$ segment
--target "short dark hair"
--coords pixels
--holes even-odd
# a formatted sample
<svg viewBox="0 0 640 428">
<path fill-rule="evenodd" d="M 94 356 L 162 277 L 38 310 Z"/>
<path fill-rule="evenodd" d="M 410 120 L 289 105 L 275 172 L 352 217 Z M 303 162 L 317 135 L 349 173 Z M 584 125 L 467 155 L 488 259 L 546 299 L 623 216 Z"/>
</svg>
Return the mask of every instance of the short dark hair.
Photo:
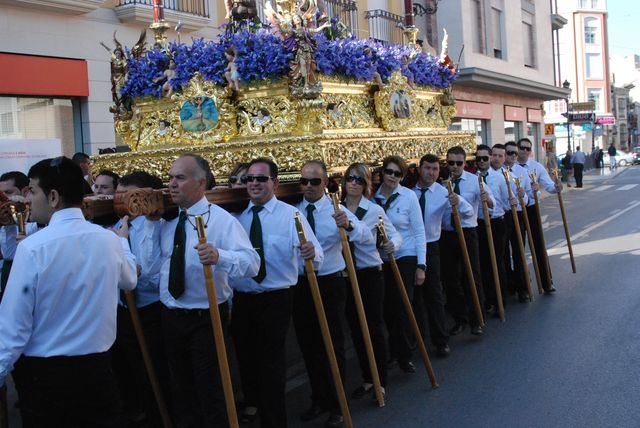
<svg viewBox="0 0 640 428">
<path fill-rule="evenodd" d="M 576 146 L 576 151 L 579 151 L 580 150 L 580 146 Z"/>
<path fill-rule="evenodd" d="M 396 155 L 390 155 L 392 156 L 388 156 L 383 159 L 383 168 L 385 168 L 391 163 L 398 165 L 402 173 L 403 177 L 406 176 L 408 170 L 408 166 L 405 160 L 405 159 L 400 156 Z"/>
<path fill-rule="evenodd" d="M 492 149 L 499 149 L 506 150 L 506 146 L 500 143 L 496 143 L 498 144 L 494 144 Z"/>
<path fill-rule="evenodd" d="M 449 154 L 456 155 L 463 155 L 465 158 L 466 156 L 466 151 L 460 146 L 453 146 L 447 150 L 447 157 Z"/>
<path fill-rule="evenodd" d="M 328 175 L 328 171 L 326 165 L 322 160 L 314 159 L 315 160 L 310 160 L 305 162 L 302 168 L 306 167 L 308 165 L 316 165 L 320 167 L 321 169 L 325 174 L 326 175 Z"/>
<path fill-rule="evenodd" d="M 62 203 L 65 207 L 73 207 L 81 205 L 84 195 L 84 185 L 85 181 L 81 169 L 77 164 L 67 157 L 61 156 L 61 157 L 45 159 L 37 163 L 31 167 L 28 173 L 29 179 L 38 179 L 38 186 L 42 189 L 47 197 L 52 190 L 56 190 L 60 196 Z"/>
<path fill-rule="evenodd" d="M 145 188 L 149 187 L 153 189 L 159 189 L 163 187 L 163 184 L 160 178 L 144 171 L 135 171 L 127 175 L 122 176 L 117 183 L 122 186 L 134 186 L 140 188 Z"/>
<path fill-rule="evenodd" d="M 513 146 L 517 147 L 517 146 L 516 142 L 512 141 L 509 141 L 505 143 L 505 149 L 509 146 Z"/>
<path fill-rule="evenodd" d="M 525 137 L 521 138 L 520 138 L 517 143 L 518 147 L 520 144 L 520 143 L 524 142 L 528 142 L 529 144 L 533 145 L 533 144 L 529 138 Z"/>
<path fill-rule="evenodd" d="M 76 152 L 71 159 L 74 163 L 79 164 L 83 163 L 90 162 L 90 156 L 82 152 Z"/>
<path fill-rule="evenodd" d="M 206 189 L 213 189 L 216 185 L 215 178 L 211 170 L 209 162 L 201 156 L 197 155 L 193 153 L 188 153 L 180 156 L 179 158 L 190 157 L 195 161 L 198 168 L 203 175 L 206 180 Z"/>
<path fill-rule="evenodd" d="M 19 171 L 12 171 L 5 173 L 0 176 L 0 181 L 6 181 L 13 180 L 15 186 L 20 190 L 21 190 L 29 185 L 29 180 L 27 176 L 23 173 Z"/>
<path fill-rule="evenodd" d="M 116 188 L 120 177 L 118 174 L 110 170 L 102 169 L 104 170 L 100 170 L 96 177 L 101 176 L 101 175 L 110 177 L 112 180 L 114 189 Z"/>
<path fill-rule="evenodd" d="M 248 170 L 252 165 L 261 163 L 269 166 L 270 174 L 270 176 L 274 179 L 278 177 L 278 167 L 276 163 L 272 160 L 267 158 L 256 158 L 252 160 L 251 160 L 247 167 Z"/>
<path fill-rule="evenodd" d="M 436 155 L 432 154 L 426 154 L 421 158 L 419 162 L 419 166 L 422 166 L 423 163 L 439 163 L 439 159 Z"/>
<path fill-rule="evenodd" d="M 483 150 L 488 151 L 488 152 L 491 156 L 492 152 L 492 150 L 490 146 L 483 144 L 481 144 L 477 146 L 476 151 L 476 155 L 478 151 Z"/>
</svg>

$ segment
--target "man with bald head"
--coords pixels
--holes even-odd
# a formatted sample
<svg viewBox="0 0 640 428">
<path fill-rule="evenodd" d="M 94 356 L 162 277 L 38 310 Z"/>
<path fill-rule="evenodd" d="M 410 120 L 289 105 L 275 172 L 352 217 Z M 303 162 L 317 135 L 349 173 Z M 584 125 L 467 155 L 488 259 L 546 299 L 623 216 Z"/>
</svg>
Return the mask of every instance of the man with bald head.
<svg viewBox="0 0 640 428">
<path fill-rule="evenodd" d="M 240 223 L 226 211 L 207 200 L 204 193 L 212 177 L 208 162 L 200 156 L 187 153 L 174 161 L 169 173 L 170 178 L 169 187 L 171 198 L 180 209 L 179 217 L 163 224 L 160 238 L 162 265 L 160 275 L 160 299 L 162 303 L 162 323 L 168 360 L 175 388 L 175 409 L 178 417 L 185 419 L 176 421 L 177 426 L 195 426 L 222 427 L 228 425 L 222 386 L 220 378 L 202 265 L 211 265 L 215 277 L 217 300 L 223 328 L 227 326 L 229 309 L 228 302 L 232 294 L 228 282 L 230 278 L 251 277 L 257 275 L 260 265 L 260 259 Z M 195 216 L 203 216 L 207 234 L 207 242 L 199 245 L 195 224 Z"/>
</svg>

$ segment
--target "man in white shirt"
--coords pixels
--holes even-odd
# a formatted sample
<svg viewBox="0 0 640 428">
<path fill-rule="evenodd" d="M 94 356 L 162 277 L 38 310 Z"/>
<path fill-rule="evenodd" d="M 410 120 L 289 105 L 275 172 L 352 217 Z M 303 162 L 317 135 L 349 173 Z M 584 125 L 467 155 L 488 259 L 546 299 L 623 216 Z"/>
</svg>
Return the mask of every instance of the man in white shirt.
<svg viewBox="0 0 640 428">
<path fill-rule="evenodd" d="M 137 286 L 133 292 L 140 321 L 149 353 L 162 390 L 164 400 L 171 408 L 169 370 L 164 345 L 161 323 L 161 307 L 159 292 L 159 280 L 162 261 L 160 257 L 160 236 L 162 221 L 155 221 L 141 216 L 129 218 L 127 239 L 132 253 L 136 256 L 138 275 Z M 142 414 L 146 417 L 146 423 L 150 426 L 162 426 L 162 420 L 142 357 L 139 342 L 135 332 L 124 292 L 121 292 L 119 298 L 117 325 L 117 336 L 112 350 L 113 356 L 113 366 L 123 398 L 126 415 L 131 423 Z M 142 171 L 137 171 L 120 178 L 116 191 L 124 192 L 142 188 L 160 189 L 164 186 L 159 178 Z M 115 225 L 115 229 L 121 229 L 124 218 Z M 101 175 L 95 180 L 98 185 Z"/>
<path fill-rule="evenodd" d="M 95 180 L 93 187 L 94 193 L 97 195 L 114 195 L 118 184 L 119 176 L 115 172 L 108 170 L 101 170 Z"/>
<path fill-rule="evenodd" d="M 301 171 L 301 186 L 304 196 L 302 201 L 297 207 L 306 217 L 323 250 L 324 259 L 318 270 L 318 281 L 333 344 L 343 383 L 345 379 L 345 369 L 344 318 L 347 288 L 344 271 L 346 267 L 342 253 L 339 228 L 344 228 L 351 242 L 375 243 L 375 239 L 368 227 L 361 223 L 353 214 L 343 207 L 336 213 L 329 197 L 324 194 L 328 181 L 326 165 L 320 161 L 315 160 L 306 162 Z M 301 264 L 298 270 L 301 276 L 294 291 L 293 319 L 297 340 L 302 352 L 310 382 L 312 399 L 311 407 L 300 415 L 302 421 L 311 421 L 326 411 L 331 412 L 324 427 L 341 427 L 343 421 L 320 330 L 308 282 Z"/>
<path fill-rule="evenodd" d="M 262 260 L 257 276 L 236 279 L 232 283 L 234 289 L 233 310 L 231 329 L 238 359 L 245 405 L 240 416 L 241 420 L 248 423 L 259 413 L 262 427 L 287 427 L 285 399 L 286 367 L 285 343 L 291 315 L 293 293 L 290 287 L 294 286 L 298 280 L 298 263 L 300 258 L 311 259 L 318 265 L 323 259 L 322 249 L 305 219 L 301 216 L 308 242 L 300 246 L 295 222 L 296 208 L 277 199 L 274 194 L 279 184 L 277 164 L 268 159 L 255 159 L 249 165 L 245 178 L 250 199 L 248 207 L 237 217 Z"/>
<path fill-rule="evenodd" d="M 439 241 L 441 236 L 442 224 L 448 205 L 456 205 L 461 213 L 470 213 L 472 209 L 470 204 L 456 194 L 449 195 L 447 189 L 435 181 L 439 178 L 440 169 L 438 156 L 431 154 L 427 154 L 420 159 L 418 171 L 418 181 L 414 189 L 422 211 L 425 226 L 426 240 L 426 251 L 427 273 L 425 283 L 414 288 L 414 296 L 421 297 L 427 313 L 430 336 L 432 342 L 436 349 L 436 354 L 441 357 L 446 357 L 450 354 L 449 341 L 449 335 L 446 326 L 443 291 L 441 281 L 440 250 Z"/>
<path fill-rule="evenodd" d="M 445 289 L 447 296 L 447 308 L 454 318 L 455 324 L 450 331 L 451 336 L 462 333 L 466 324 L 470 325 L 470 333 L 479 336 L 483 334 L 483 330 L 474 308 L 473 299 L 460 254 L 459 241 L 452 222 L 451 207 L 443 218 L 443 228 L 445 232 L 442 238 L 442 253 Z M 471 205 L 472 210 L 469 216 L 459 213 L 473 275 L 473 280 L 481 306 L 483 308 L 484 297 L 480 267 L 479 255 L 478 238 L 476 230 L 478 214 L 482 200 L 486 201 L 489 207 L 494 207 L 494 201 L 489 189 L 480 190 L 478 179 L 475 175 L 463 170 L 466 163 L 466 153 L 462 147 L 454 146 L 447 151 L 447 163 L 454 192 Z"/>
<path fill-rule="evenodd" d="M 537 183 L 531 183 L 532 192 L 538 192 L 540 187 L 544 188 L 548 193 L 557 193 L 562 191 L 562 184 L 558 181 L 553 180 L 544 166 L 530 157 L 532 144 L 530 140 L 526 138 L 521 138 L 518 143 L 518 164 L 529 173 L 535 171 Z M 532 194 L 527 206 L 527 211 L 530 223 L 536 253 L 540 262 L 544 258 L 548 263 L 548 257 L 547 250 L 543 244 L 543 233 L 537 221 L 537 215 L 535 207 L 535 201 Z M 548 275 L 546 269 L 541 268 L 540 272 L 543 290 L 548 294 L 556 292 L 552 278 Z M 584 153 L 580 152 L 582 156 L 582 161 L 584 165 Z M 582 178 L 579 186 L 582 187 Z"/>
<path fill-rule="evenodd" d="M 586 157 L 584 153 L 580 150 L 580 146 L 577 146 L 574 154 L 572 155 L 571 162 L 573 165 L 574 172 L 574 176 L 576 183 L 576 188 L 583 188 L 583 182 L 582 184 L 583 177 L 584 165 L 586 161 Z M 526 144 L 522 145 L 526 147 Z"/>
<path fill-rule="evenodd" d="M 111 369 L 111 360 L 108 351 L 115 339 L 117 288 L 134 289 L 136 282 L 136 264 L 125 240 L 109 231 L 85 221 L 80 208 L 83 197 L 83 181 L 81 169 L 66 157 L 38 161 L 29 171 L 30 185 L 31 216 L 34 221 L 48 225 L 40 231 L 24 239 L 17 249 L 3 302 L 0 306 L 0 384 L 4 384 L 11 367 L 21 354 L 26 367 L 29 396 L 27 404 L 34 426 L 86 426 L 117 427 L 123 423 L 118 389 Z"/>
<path fill-rule="evenodd" d="M 222 325 L 226 329 L 229 309 L 228 302 L 232 294 L 228 283 L 229 279 L 257 275 L 260 259 L 240 223 L 230 214 L 218 206 L 208 202 L 204 192 L 212 176 L 208 162 L 200 156 L 187 154 L 175 160 L 169 173 L 170 178 L 169 187 L 172 200 L 180 209 L 180 215 L 163 226 L 160 239 L 163 262 L 160 273 L 160 299 L 162 303 L 162 324 L 169 365 L 175 390 L 174 402 L 177 416 L 185 419 L 175 421 L 180 426 L 227 427 L 228 421 L 209 311 L 208 299 L 204 281 L 203 264 L 213 266 L 217 298 Z M 194 216 L 202 216 L 206 226 L 207 242 L 199 245 Z"/>
</svg>

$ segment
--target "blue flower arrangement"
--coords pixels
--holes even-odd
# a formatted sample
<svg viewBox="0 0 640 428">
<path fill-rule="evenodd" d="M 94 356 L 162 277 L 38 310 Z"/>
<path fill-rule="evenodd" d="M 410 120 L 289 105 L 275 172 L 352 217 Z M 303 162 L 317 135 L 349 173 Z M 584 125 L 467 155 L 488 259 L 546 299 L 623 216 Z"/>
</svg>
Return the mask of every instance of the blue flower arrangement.
<svg viewBox="0 0 640 428">
<path fill-rule="evenodd" d="M 175 75 L 170 82 L 175 91 L 185 87 L 195 72 L 200 72 L 204 78 L 220 85 L 227 84 L 224 74 L 228 63 L 223 51 L 231 45 L 235 48 L 238 73 L 242 81 L 249 82 L 277 80 L 287 76 L 294 53 L 283 40 L 268 30 L 254 25 L 247 25 L 239 32 L 223 32 L 216 41 L 193 39 L 191 45 L 170 43 L 167 50 L 152 49 L 137 60 L 128 54 L 128 72 L 127 79 L 121 94 L 127 97 L 161 96 L 163 81 L 157 81 L 167 67 L 170 59 L 174 59 L 176 66 Z M 401 70 L 406 77 L 416 84 L 441 89 L 449 87 L 457 76 L 447 67 L 439 63 L 436 57 L 420 52 L 414 54 L 404 45 L 384 45 L 372 39 L 358 39 L 353 36 L 335 37 L 338 30 L 316 33 L 317 49 L 314 54 L 318 71 L 322 74 L 363 82 L 373 80 L 376 72 L 386 82 L 394 71 Z M 410 58 L 408 64 L 402 65 L 402 56 Z"/>
</svg>

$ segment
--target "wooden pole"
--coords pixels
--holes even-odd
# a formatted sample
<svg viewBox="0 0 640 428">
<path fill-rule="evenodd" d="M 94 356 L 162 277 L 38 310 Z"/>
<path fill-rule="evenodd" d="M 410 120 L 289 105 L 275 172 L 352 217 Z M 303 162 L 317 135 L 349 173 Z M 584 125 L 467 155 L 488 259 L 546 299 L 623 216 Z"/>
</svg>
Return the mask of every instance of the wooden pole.
<svg viewBox="0 0 640 428">
<path fill-rule="evenodd" d="M 538 192 L 534 192 L 535 210 L 536 215 L 536 219 L 540 232 L 540 236 L 542 245 L 543 253 L 539 255 L 543 262 L 543 266 L 545 270 L 548 279 L 551 281 L 551 272 L 549 259 L 546 247 L 546 242 L 544 234 L 543 225 L 541 217 L 541 211 L 540 207 L 539 202 Z M 537 183 L 537 178 L 535 170 L 534 170 L 529 173 L 531 179 L 533 184 Z"/>
<path fill-rule="evenodd" d="M 520 204 L 522 208 L 523 217 L 523 221 L 525 225 L 526 232 L 532 258 L 532 262 L 536 278 L 537 286 L 540 295 L 543 293 L 542 283 L 540 273 L 539 265 L 534 243 L 527 211 L 526 207 L 524 203 L 524 198 L 520 194 L 519 189 L 521 188 L 521 184 L 520 180 L 517 176 L 515 179 L 516 187 L 518 191 L 518 196 Z"/>
<path fill-rule="evenodd" d="M 413 309 L 412 304 L 409 298 L 398 266 L 395 257 L 390 253 L 388 256 L 398 290 L 410 320 L 414 333 L 432 388 L 435 389 L 439 387 L 436 377 L 427 352 L 426 347 L 419 328 Z M 377 225 L 379 232 L 383 238 L 384 242 L 388 242 L 388 237 L 384 225 L 382 217 L 380 217 L 378 225 Z"/>
<path fill-rule="evenodd" d="M 310 287 L 310 289 L 319 323 L 321 332 L 335 387 L 337 396 L 344 420 L 345 428 L 352 428 L 353 425 L 336 357 L 325 313 L 317 279 L 313 266 L 313 262 L 309 259 L 304 260 L 305 270 Z M 297 212 L 295 219 L 300 244 L 306 243 L 307 241 L 299 212 Z"/>
<path fill-rule="evenodd" d="M 514 226 L 516 236 L 522 264 L 523 268 L 524 278 L 526 282 L 530 301 L 533 301 L 533 294 L 530 279 L 530 275 L 524 249 L 524 244 L 520 228 L 516 207 L 512 205 L 511 210 Z M 509 170 L 503 169 L 502 172 L 506 182 L 510 201 L 513 197 L 510 181 L 511 181 Z M 523 211 L 526 209 L 521 203 Z"/>
<path fill-rule="evenodd" d="M 576 274 L 576 265 L 572 249 L 571 238 L 565 211 L 562 195 L 560 191 L 558 191 L 557 194 L 558 199 L 566 238 L 568 250 L 570 258 L 573 273 Z M 554 176 L 557 182 L 559 179 L 558 173 L 559 174 L 557 167 L 554 171 Z"/>
<path fill-rule="evenodd" d="M 214 337 L 219 368 L 220 372 L 229 423 L 229 428 L 239 428 L 234 395 L 226 349 L 223 329 L 218 306 L 215 286 L 215 282 L 211 265 L 203 265 L 203 269 L 205 280 L 205 285 L 208 297 L 209 309 Z M 202 216 L 195 216 L 196 226 L 200 245 L 206 243 L 206 239 L 205 224 Z"/>
<path fill-rule="evenodd" d="M 496 292 L 497 302 L 500 320 L 504 323 L 505 319 L 504 304 L 503 304 L 501 287 L 498 268 L 495 251 L 491 226 L 491 220 L 488 207 L 486 201 L 482 201 L 485 228 L 488 244 L 493 276 Z M 484 184 L 481 176 L 479 176 L 479 183 L 481 192 L 484 191 Z"/>
<path fill-rule="evenodd" d="M 358 282 L 357 275 L 346 232 L 343 228 L 339 228 L 339 232 L 341 241 L 343 254 L 345 261 L 354 299 L 354 303 L 359 321 L 368 361 L 370 367 L 375 396 L 379 407 L 383 407 L 385 403 L 374 352 L 363 304 Z M 340 209 L 337 195 L 334 192 L 331 197 L 336 213 Z"/>
<path fill-rule="evenodd" d="M 477 318 L 480 326 L 485 326 L 482 308 L 481 307 L 476 286 L 470 259 L 467 248 L 463 230 L 462 228 L 460 216 L 456 205 L 451 205 L 454 224 L 456 230 L 461 253 L 463 258 L 463 262 L 466 274 L 468 286 L 470 290 Z M 447 181 L 448 189 L 450 195 L 454 193 L 451 181 Z"/>
<path fill-rule="evenodd" d="M 132 291 L 126 290 L 124 292 L 127 306 L 130 314 L 135 334 L 139 344 L 143 360 L 156 402 L 165 428 L 170 428 L 173 426 L 166 403 L 163 396 L 162 391 L 149 350 L 143 330 L 136 304 L 135 296 Z"/>
</svg>

